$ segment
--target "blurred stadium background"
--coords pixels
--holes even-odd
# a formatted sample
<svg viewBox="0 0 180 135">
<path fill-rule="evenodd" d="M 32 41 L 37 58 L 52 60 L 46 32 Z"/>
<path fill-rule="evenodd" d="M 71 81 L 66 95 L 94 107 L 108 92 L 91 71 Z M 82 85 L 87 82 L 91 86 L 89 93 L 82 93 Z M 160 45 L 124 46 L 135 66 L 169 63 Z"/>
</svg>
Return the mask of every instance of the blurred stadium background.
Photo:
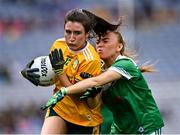
<svg viewBox="0 0 180 135">
<path fill-rule="evenodd" d="M 118 19 L 119 16 L 124 16 L 125 20 L 122 27 L 120 29 L 129 48 L 133 50 L 135 49 L 138 54 L 138 59 L 141 64 L 149 60 L 153 62 L 158 62 L 155 66 L 158 71 L 157 73 L 145 74 L 161 112 L 165 122 L 165 126 L 163 129 L 163 134 L 176 134 L 180 133 L 180 128 L 178 128 L 180 124 L 180 111 L 179 107 L 180 103 L 180 36 L 180 0 L 102 0 L 98 1 L 94 0 L 0 0 L 0 134 L 30 134 L 39 133 L 43 122 L 44 114 L 39 108 L 43 103 L 45 103 L 51 94 L 53 87 L 36 87 L 23 78 L 20 74 L 21 69 L 25 66 L 28 61 L 38 56 L 46 55 L 49 53 L 49 49 L 54 40 L 63 36 L 63 24 L 64 14 L 69 10 L 75 8 L 83 8 L 88 9 L 108 20 L 114 21 Z M 103 113 L 106 117 L 102 133 L 107 133 L 108 128 L 111 118 L 104 109 Z"/>
</svg>

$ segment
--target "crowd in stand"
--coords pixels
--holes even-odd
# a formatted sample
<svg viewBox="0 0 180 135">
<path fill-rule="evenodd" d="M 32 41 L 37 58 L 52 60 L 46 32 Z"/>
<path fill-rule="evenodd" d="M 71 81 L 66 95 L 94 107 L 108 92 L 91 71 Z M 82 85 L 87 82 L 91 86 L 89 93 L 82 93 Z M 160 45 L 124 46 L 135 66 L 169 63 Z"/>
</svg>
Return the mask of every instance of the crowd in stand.
<svg viewBox="0 0 180 135">
<path fill-rule="evenodd" d="M 39 108 L 39 106 L 33 103 L 27 106 L 17 107 L 21 109 L 17 109 L 17 108 L 11 106 L 7 106 L 9 107 L 5 109 L 0 111 L 0 134 L 6 133 L 7 134 L 37 134 L 40 132 L 42 123 L 43 123 L 44 112 L 42 112 Z"/>
</svg>

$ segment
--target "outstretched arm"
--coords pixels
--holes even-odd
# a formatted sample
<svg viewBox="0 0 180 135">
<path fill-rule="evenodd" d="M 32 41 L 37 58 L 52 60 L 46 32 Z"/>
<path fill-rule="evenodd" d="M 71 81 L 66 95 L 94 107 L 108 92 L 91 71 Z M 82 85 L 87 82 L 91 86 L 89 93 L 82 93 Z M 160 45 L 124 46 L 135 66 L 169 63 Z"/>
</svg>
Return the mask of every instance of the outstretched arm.
<svg viewBox="0 0 180 135">
<path fill-rule="evenodd" d="M 65 88 L 67 89 L 66 94 L 72 94 L 81 93 L 86 91 L 86 89 L 94 87 L 97 87 L 108 83 L 116 80 L 121 78 L 121 75 L 118 73 L 114 71 L 110 70 L 107 71 L 95 77 L 89 78 L 81 81 L 75 84 Z"/>
</svg>

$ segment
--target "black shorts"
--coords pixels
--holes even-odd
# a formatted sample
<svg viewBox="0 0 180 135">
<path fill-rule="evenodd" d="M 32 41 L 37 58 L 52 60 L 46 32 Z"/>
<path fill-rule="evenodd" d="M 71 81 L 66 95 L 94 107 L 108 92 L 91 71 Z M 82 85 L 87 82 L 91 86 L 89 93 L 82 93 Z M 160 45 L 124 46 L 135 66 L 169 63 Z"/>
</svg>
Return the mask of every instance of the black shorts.
<svg viewBox="0 0 180 135">
<path fill-rule="evenodd" d="M 74 124 L 67 121 L 66 120 L 67 130 L 68 128 L 67 134 L 94 134 L 94 130 L 93 132 L 94 127 L 87 127 Z M 49 115 L 48 113 L 48 117 L 51 116 L 59 116 L 60 117 L 52 108 L 48 108 L 50 109 Z"/>
</svg>

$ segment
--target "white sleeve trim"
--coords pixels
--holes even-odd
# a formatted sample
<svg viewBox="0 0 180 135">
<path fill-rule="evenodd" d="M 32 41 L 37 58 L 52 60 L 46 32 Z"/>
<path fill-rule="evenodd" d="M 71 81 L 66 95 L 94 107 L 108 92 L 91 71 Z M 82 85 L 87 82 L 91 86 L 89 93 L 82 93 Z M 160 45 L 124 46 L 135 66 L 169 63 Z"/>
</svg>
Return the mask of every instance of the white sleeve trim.
<svg viewBox="0 0 180 135">
<path fill-rule="evenodd" d="M 131 80 L 132 76 L 122 68 L 111 67 L 107 70 L 111 70 L 116 72 L 120 74 L 129 80 L 130 78 Z"/>
</svg>

